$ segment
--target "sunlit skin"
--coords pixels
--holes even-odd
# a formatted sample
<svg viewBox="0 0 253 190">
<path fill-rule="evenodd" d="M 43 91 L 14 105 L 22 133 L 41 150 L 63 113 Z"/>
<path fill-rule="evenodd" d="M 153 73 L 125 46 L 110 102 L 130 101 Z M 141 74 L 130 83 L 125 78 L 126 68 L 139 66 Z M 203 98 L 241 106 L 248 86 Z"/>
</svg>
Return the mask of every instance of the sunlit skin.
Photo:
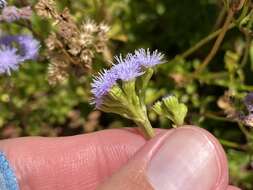
<svg viewBox="0 0 253 190">
<path fill-rule="evenodd" d="M 200 189 L 221 190 L 235 190 L 239 188 L 229 186 L 227 160 L 223 148 L 213 136 L 205 130 L 197 127 L 188 126 L 177 129 L 165 130 L 156 130 L 156 137 L 151 140 L 147 141 L 134 129 L 122 129 L 106 130 L 90 134 L 82 135 L 71 137 L 46 138 L 38 137 L 32 137 L 4 140 L 0 142 L 0 148 L 7 156 L 16 174 L 21 190 L 52 190 L 50 189 L 58 190 L 62 189 L 67 190 L 79 189 L 92 190 L 98 189 L 103 190 L 128 190 L 142 189 L 145 190 L 155 189 L 162 190 L 167 187 L 169 189 L 183 189 L 196 190 Z"/>
</svg>

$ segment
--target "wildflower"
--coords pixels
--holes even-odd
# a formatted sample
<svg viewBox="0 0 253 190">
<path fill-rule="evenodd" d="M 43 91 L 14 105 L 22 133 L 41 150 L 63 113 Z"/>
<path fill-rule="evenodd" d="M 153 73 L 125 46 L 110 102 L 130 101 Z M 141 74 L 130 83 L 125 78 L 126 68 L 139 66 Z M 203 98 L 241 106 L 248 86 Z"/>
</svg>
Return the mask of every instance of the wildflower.
<svg viewBox="0 0 253 190">
<path fill-rule="evenodd" d="M 29 7 L 18 8 L 14 6 L 7 6 L 3 8 L 2 13 L 0 16 L 0 21 L 11 22 L 13 22 L 20 19 L 29 19 L 31 17 L 32 13 L 32 11 L 30 7 L 28 6 Z"/>
<path fill-rule="evenodd" d="M 100 102 L 101 98 L 109 92 L 113 85 L 114 85 L 120 80 L 124 83 L 135 80 L 135 79 L 139 77 L 145 73 L 145 69 L 143 71 L 142 65 L 148 65 L 145 68 L 153 66 L 157 65 L 162 63 L 162 57 L 164 56 L 156 51 L 155 52 L 151 54 L 149 50 L 145 51 L 144 49 L 142 49 L 135 51 L 135 55 L 130 53 L 124 58 L 120 55 L 115 57 L 116 61 L 116 62 L 110 70 L 104 70 L 101 74 L 100 72 L 99 76 L 94 79 L 92 85 L 92 91 L 94 98 L 100 100 L 94 102 Z M 156 58 L 157 55 L 160 58 Z M 144 81 L 147 82 L 149 81 Z"/>
<path fill-rule="evenodd" d="M 23 35 L 24 36 L 17 36 L 17 42 L 19 43 L 20 47 L 23 57 L 24 60 L 32 60 L 36 59 L 40 45 L 38 41 L 36 40 L 31 36 L 27 36 Z"/>
<path fill-rule="evenodd" d="M 244 103 L 250 113 L 253 112 L 253 92 L 249 93 L 244 99 Z"/>
<path fill-rule="evenodd" d="M 102 102 L 103 96 L 105 96 L 111 89 L 116 83 L 117 78 L 115 74 L 110 70 L 106 70 L 106 69 L 102 71 L 104 72 L 99 73 L 99 75 L 98 76 L 94 78 L 93 82 L 91 85 L 92 89 L 91 91 L 93 95 L 94 99 L 95 100 L 91 102 L 94 104 L 96 104 L 96 107 L 99 107 Z"/>
<path fill-rule="evenodd" d="M 146 68 L 151 68 L 157 65 L 164 63 L 164 55 L 156 50 L 154 52 L 150 52 L 150 50 L 148 49 L 146 50 L 142 48 L 142 49 L 137 50 L 135 51 L 136 61 L 139 62 L 140 65 Z"/>
<path fill-rule="evenodd" d="M 39 42 L 32 37 L 30 36 L 6 36 L 1 38 L 0 39 L 0 73 L 5 73 L 10 74 L 11 69 L 12 70 L 16 70 L 21 63 L 27 60 L 31 60 L 36 58 L 38 52 L 39 46 Z"/>
<path fill-rule="evenodd" d="M 147 117 L 147 112 L 146 107 L 144 103 L 145 95 L 145 91 L 146 85 L 150 79 L 153 73 L 153 71 L 150 72 L 151 68 L 157 65 L 162 63 L 163 55 L 157 51 L 152 53 L 148 50 L 141 49 L 134 52 L 136 53 L 134 54 L 129 53 L 124 59 L 121 55 L 115 58 L 116 62 L 110 70 L 105 70 L 95 77 L 91 85 L 92 89 L 93 98 L 92 103 L 96 105 L 96 108 L 106 112 L 116 113 L 126 118 L 131 119 L 144 131 L 146 137 L 149 138 L 154 136 L 154 132 L 150 123 Z"/>
<path fill-rule="evenodd" d="M 45 18 L 49 18 L 53 17 L 57 15 L 56 10 L 56 4 L 54 0 L 39 0 L 39 2 L 35 5 L 35 9 L 38 15 Z"/>
<path fill-rule="evenodd" d="M 1 74 L 5 73 L 10 74 L 11 70 L 17 70 L 19 65 L 21 61 L 21 57 L 18 55 L 17 54 L 17 50 L 16 48 L 12 48 L 7 46 L 0 46 L 0 72 Z"/>
<path fill-rule="evenodd" d="M 117 75 L 118 79 L 120 79 L 124 81 L 129 81 L 134 79 L 139 76 L 143 74 L 143 72 L 141 72 L 141 69 L 139 65 L 134 56 L 135 55 L 130 54 L 129 53 L 125 59 L 122 58 L 122 56 L 116 57 L 117 64 L 112 68 L 113 72 Z"/>
<path fill-rule="evenodd" d="M 56 59 L 60 62 L 68 65 L 69 71 L 74 68 L 82 68 L 81 72 L 90 73 L 94 57 L 99 53 L 104 57 L 108 55 L 107 43 L 109 39 L 107 35 L 109 28 L 106 24 L 98 24 L 92 20 L 88 19 L 79 26 L 75 21 L 70 12 L 68 8 L 66 8 L 62 11 L 58 11 L 56 5 L 55 0 L 39 0 L 35 6 L 35 10 L 37 14 L 41 17 L 53 20 L 52 21 L 54 26 L 56 26 L 56 32 L 52 33 L 46 40 L 47 50 L 47 54 L 52 63 Z M 61 80 L 57 80 L 49 81 L 55 78 L 59 77 L 52 75 L 59 73 L 65 73 L 67 70 L 60 71 L 62 67 L 57 67 L 57 69 L 51 69 L 56 67 L 54 66 L 50 66 L 48 76 L 50 76 L 48 79 L 50 84 L 55 84 L 55 81 L 63 81 Z M 50 72 L 53 70 L 57 70 L 57 72 Z"/>
<path fill-rule="evenodd" d="M 82 24 L 81 29 L 84 33 L 88 33 L 90 34 L 94 33 L 98 31 L 98 27 L 96 23 L 92 20 L 89 19 L 87 20 Z"/>
<path fill-rule="evenodd" d="M 55 58 L 53 59 L 52 59 L 48 67 L 48 75 L 49 83 L 50 85 L 54 85 L 58 83 L 62 83 L 67 80 L 69 73 L 67 72 L 68 70 L 68 65 L 64 62 L 59 59 Z"/>
<path fill-rule="evenodd" d="M 22 60 L 32 60 L 36 58 L 40 46 L 39 42 L 32 37 L 33 36 L 25 35 L 20 35 L 14 36 L 8 35 L 10 36 L 7 36 L 0 38 L 0 44 L 5 44 L 3 45 L 10 46 L 17 45 L 18 47 L 19 53 Z"/>
</svg>

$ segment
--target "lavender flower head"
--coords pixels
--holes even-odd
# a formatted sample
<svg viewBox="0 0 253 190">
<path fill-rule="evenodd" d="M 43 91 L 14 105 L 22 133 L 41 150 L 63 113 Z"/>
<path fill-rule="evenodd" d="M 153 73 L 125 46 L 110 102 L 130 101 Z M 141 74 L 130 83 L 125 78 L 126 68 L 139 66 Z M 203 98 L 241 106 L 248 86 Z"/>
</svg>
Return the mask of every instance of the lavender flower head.
<svg viewBox="0 0 253 190">
<path fill-rule="evenodd" d="M 99 73 L 99 75 L 94 78 L 93 81 L 91 85 L 92 89 L 91 91 L 94 97 L 94 99 L 92 102 L 94 105 L 95 103 L 97 108 L 102 102 L 103 96 L 107 94 L 110 90 L 116 83 L 117 78 L 115 74 L 109 70 L 104 70 L 103 72 Z"/>
<path fill-rule="evenodd" d="M 253 112 L 253 92 L 252 92 L 248 93 L 248 94 L 244 99 L 244 103 L 250 113 Z"/>
<path fill-rule="evenodd" d="M 116 62 L 110 70 L 105 70 L 96 77 L 94 79 L 91 85 L 92 86 L 92 90 L 91 91 L 93 95 L 94 100 L 92 102 L 94 105 L 95 103 L 97 108 L 103 101 L 103 97 L 107 95 L 109 93 L 113 86 L 117 84 L 117 81 L 121 80 L 122 82 L 126 82 L 131 81 L 137 78 L 145 73 L 145 69 L 153 67 L 159 64 L 163 63 L 163 54 L 162 54 L 157 51 L 151 52 L 148 50 L 141 49 L 135 51 L 135 54 L 131 54 L 129 53 L 124 59 L 121 55 L 117 57 L 115 57 L 116 61 Z"/>
<path fill-rule="evenodd" d="M 142 48 L 143 49 L 136 50 L 135 53 L 135 58 L 138 63 L 142 66 L 146 68 L 151 68 L 157 65 L 164 63 L 164 55 L 156 50 L 152 52 L 151 53 L 149 49 L 146 50 Z"/>
<path fill-rule="evenodd" d="M 32 11 L 30 7 L 28 6 L 29 7 L 18 8 L 14 6 L 5 6 L 4 8 L 3 6 L 2 14 L 0 16 L 0 21 L 11 22 L 13 22 L 20 19 L 29 19 L 31 17 L 32 13 Z"/>
<path fill-rule="evenodd" d="M 36 59 L 38 55 L 38 51 L 40 46 L 39 42 L 36 40 L 31 36 L 27 36 L 23 35 L 24 36 L 17 36 L 17 42 L 19 43 L 21 51 L 22 51 L 24 61 L 25 60 L 32 60 Z"/>
<path fill-rule="evenodd" d="M 128 54 L 124 60 L 121 55 L 119 57 L 115 57 L 117 64 L 114 65 L 111 70 L 112 70 L 117 77 L 119 79 L 123 81 L 130 81 L 143 74 L 143 73 L 141 70 L 141 68 L 137 61 L 135 56 L 131 54 Z"/>
<path fill-rule="evenodd" d="M 32 37 L 23 35 L 24 36 L 7 36 L 0 38 L 0 74 L 5 73 L 10 74 L 10 71 L 18 69 L 19 65 L 23 62 L 27 60 L 30 60 L 35 59 L 38 53 L 39 47 L 39 42 Z"/>
<path fill-rule="evenodd" d="M 21 59 L 19 55 L 17 55 L 17 50 L 16 48 L 12 48 L 7 46 L 1 46 L 0 49 L 0 72 L 1 74 L 4 73 L 10 74 L 11 70 L 17 70 L 18 68 L 19 63 Z"/>
</svg>

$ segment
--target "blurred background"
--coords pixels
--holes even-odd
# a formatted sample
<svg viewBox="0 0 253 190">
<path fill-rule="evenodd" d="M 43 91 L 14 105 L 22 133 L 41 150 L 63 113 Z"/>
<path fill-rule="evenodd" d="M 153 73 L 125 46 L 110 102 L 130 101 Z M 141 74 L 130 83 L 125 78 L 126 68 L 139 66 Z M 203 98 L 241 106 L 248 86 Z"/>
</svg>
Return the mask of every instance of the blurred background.
<svg viewBox="0 0 253 190">
<path fill-rule="evenodd" d="M 167 62 L 157 68 L 156 72 L 148 88 L 146 102 L 149 107 L 162 97 L 171 94 L 177 95 L 187 106 L 189 110 L 186 123 L 200 126 L 208 130 L 220 140 L 228 155 L 230 170 L 231 182 L 245 190 L 253 190 L 253 145 L 252 130 L 243 124 L 228 116 L 233 111 L 242 109 L 242 99 L 248 92 L 253 91 L 253 44 L 251 40 L 251 28 L 247 27 L 247 32 L 243 31 L 244 24 L 238 25 L 228 31 L 215 57 L 205 69 L 192 80 L 185 82 L 185 77 L 193 73 L 209 53 L 215 41 L 209 39 L 205 45 L 193 52 L 187 51 L 201 40 L 222 27 L 227 15 L 223 2 L 219 0 L 144 0 L 140 1 L 134 0 L 59 0 L 56 5 L 60 11 L 67 7 L 76 23 L 80 24 L 87 19 L 93 19 L 96 23 L 105 22 L 110 28 L 108 38 L 106 55 L 97 54 L 93 60 L 91 72 L 80 75 L 71 74 L 67 80 L 60 84 L 50 85 L 48 79 L 48 66 L 50 62 L 44 41 L 54 29 L 53 22 L 47 19 L 43 19 L 35 13 L 30 21 L 19 21 L 12 23 L 0 23 L 1 34 L 33 34 L 41 43 L 40 56 L 37 61 L 25 62 L 18 72 L 14 72 L 9 76 L 0 76 L 0 135 L 1 139 L 25 136 L 66 136 L 87 133 L 109 128 L 116 128 L 135 125 L 132 122 L 113 114 L 106 114 L 96 110 L 89 104 L 90 98 L 90 82 L 93 76 L 102 68 L 110 67 L 113 55 L 125 54 L 141 47 L 153 50 L 157 49 L 165 54 Z M 150 110 L 149 117 L 154 127 L 165 128 L 170 128 L 170 123 Z M 37 1 L 21 0 L 13 0 L 8 3 L 19 7 L 30 5 L 34 7 Z M 240 17 L 241 12 L 235 13 L 235 19 Z"/>
</svg>

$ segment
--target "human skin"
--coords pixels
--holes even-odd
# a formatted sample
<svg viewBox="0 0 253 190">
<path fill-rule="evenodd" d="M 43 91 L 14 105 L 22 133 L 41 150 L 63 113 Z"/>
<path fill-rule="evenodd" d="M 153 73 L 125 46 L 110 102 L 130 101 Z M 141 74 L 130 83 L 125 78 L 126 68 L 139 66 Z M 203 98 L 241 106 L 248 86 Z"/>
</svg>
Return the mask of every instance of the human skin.
<svg viewBox="0 0 253 190">
<path fill-rule="evenodd" d="M 153 190 L 151 189 L 163 190 L 239 190 L 235 187 L 229 186 L 227 162 L 226 156 L 222 147 L 216 139 L 210 133 L 203 129 L 192 126 L 186 126 L 178 129 L 164 130 L 157 130 L 155 138 L 147 141 L 134 129 L 118 129 L 99 131 L 99 132 L 71 137 L 46 138 L 38 137 L 31 137 L 12 139 L 0 141 L 0 150 L 5 153 L 16 175 L 21 190 L 93 190 L 97 189 L 102 190 Z"/>
</svg>

